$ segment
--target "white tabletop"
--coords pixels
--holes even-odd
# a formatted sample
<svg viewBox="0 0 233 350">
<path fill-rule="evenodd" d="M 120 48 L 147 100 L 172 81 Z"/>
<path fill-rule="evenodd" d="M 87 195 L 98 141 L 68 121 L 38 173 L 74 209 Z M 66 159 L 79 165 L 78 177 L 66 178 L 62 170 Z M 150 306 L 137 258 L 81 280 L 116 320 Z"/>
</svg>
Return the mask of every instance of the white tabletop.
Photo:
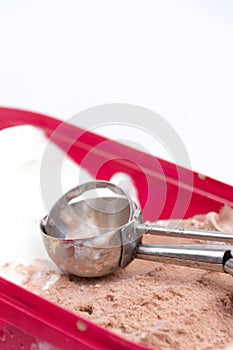
<svg viewBox="0 0 233 350">
<path fill-rule="evenodd" d="M 210 0 L 174 0 L 94 1 L 62 0 L 39 1 L 0 1 L 0 105 L 29 109 L 65 119 L 87 108 L 97 105 L 115 102 L 136 104 L 153 110 L 167 120 L 175 129 L 182 139 L 189 154 L 193 169 L 230 184 L 233 183 L 232 159 L 233 73 L 233 2 L 229 0 L 214 1 Z"/>
</svg>

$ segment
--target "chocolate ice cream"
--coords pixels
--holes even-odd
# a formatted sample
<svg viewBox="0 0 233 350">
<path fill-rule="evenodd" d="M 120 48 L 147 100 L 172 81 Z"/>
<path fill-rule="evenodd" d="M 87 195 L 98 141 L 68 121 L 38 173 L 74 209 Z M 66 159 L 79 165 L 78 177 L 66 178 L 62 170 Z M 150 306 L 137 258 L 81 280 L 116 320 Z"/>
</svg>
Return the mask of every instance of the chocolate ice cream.
<svg viewBox="0 0 233 350">
<path fill-rule="evenodd" d="M 232 275 L 158 263 L 135 260 L 124 270 L 119 270 L 111 275 L 101 278 L 88 279 L 69 276 L 50 270 L 42 259 L 35 264 L 28 267 L 18 266 L 18 271 L 24 274 L 24 287 L 73 312 L 78 314 L 91 321 L 134 342 L 146 345 L 151 348 L 157 348 L 166 350 L 229 349 L 233 343 L 233 282 Z M 182 221 L 180 226 L 204 229 L 233 231 L 233 210 L 225 206 L 219 214 L 213 213 L 197 216 L 191 219 Z M 143 238 L 145 243 L 191 243 L 187 240 L 164 238 L 147 235 Z"/>
</svg>

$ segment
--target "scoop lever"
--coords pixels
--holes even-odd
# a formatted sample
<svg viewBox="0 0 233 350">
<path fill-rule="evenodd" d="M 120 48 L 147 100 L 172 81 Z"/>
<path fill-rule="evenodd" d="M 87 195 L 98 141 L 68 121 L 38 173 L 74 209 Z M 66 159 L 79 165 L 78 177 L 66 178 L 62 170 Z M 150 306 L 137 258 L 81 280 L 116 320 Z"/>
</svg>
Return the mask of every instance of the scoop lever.
<svg viewBox="0 0 233 350">
<path fill-rule="evenodd" d="M 230 247 L 219 245 L 215 246 L 211 245 L 159 245 L 141 244 L 137 247 L 136 258 L 144 260 L 148 260 L 158 262 L 168 263 L 176 265 L 215 271 L 218 272 L 225 272 L 229 273 L 233 275 L 233 264 L 232 254 L 232 250 L 229 249 Z M 230 259 L 232 262 L 229 263 Z"/>
</svg>

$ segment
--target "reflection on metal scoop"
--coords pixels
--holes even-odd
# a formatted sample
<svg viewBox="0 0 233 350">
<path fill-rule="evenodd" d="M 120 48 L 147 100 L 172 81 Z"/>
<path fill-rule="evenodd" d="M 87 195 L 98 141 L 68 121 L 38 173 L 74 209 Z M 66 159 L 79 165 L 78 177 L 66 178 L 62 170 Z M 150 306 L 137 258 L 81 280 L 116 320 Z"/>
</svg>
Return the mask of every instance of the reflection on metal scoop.
<svg viewBox="0 0 233 350">
<path fill-rule="evenodd" d="M 44 243 L 49 256 L 62 271 L 84 277 L 98 277 L 106 275 L 120 267 L 124 268 L 135 258 L 199 268 L 233 274 L 233 253 L 230 246 L 222 245 L 151 245 L 141 244 L 142 234 L 149 233 L 155 235 L 217 241 L 233 244 L 233 234 L 210 231 L 202 231 L 163 227 L 156 225 L 143 224 L 141 212 L 137 205 L 117 186 L 107 181 L 93 181 L 79 186 L 71 190 L 58 200 L 49 214 L 41 222 L 41 230 Z M 111 190 L 111 196 L 103 196 L 98 194 L 99 189 Z M 94 196 L 88 195 L 95 190 Z M 76 202 L 72 203 L 75 198 Z"/>
</svg>

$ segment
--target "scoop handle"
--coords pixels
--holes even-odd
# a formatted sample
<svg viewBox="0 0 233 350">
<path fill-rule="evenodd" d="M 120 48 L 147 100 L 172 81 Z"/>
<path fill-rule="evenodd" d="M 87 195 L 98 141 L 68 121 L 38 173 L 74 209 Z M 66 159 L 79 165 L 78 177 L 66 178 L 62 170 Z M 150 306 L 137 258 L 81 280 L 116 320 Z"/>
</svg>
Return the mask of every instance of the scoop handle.
<svg viewBox="0 0 233 350">
<path fill-rule="evenodd" d="M 140 259 L 183 266 L 202 269 L 206 270 L 210 270 L 218 272 L 225 272 L 229 273 L 233 276 L 233 264 L 232 251 L 226 246 L 216 245 L 218 246 L 206 245 L 160 245 L 141 244 L 137 247 L 136 258 Z"/>
<path fill-rule="evenodd" d="M 138 233 L 142 234 L 140 235 L 146 234 L 150 234 L 160 236 L 177 237 L 191 239 L 205 240 L 222 242 L 226 243 L 231 244 L 233 245 L 233 234 L 231 233 L 227 233 L 214 231 L 202 230 L 189 229 L 185 229 L 174 227 L 164 227 L 154 224 L 138 224 L 136 229 Z"/>
</svg>

